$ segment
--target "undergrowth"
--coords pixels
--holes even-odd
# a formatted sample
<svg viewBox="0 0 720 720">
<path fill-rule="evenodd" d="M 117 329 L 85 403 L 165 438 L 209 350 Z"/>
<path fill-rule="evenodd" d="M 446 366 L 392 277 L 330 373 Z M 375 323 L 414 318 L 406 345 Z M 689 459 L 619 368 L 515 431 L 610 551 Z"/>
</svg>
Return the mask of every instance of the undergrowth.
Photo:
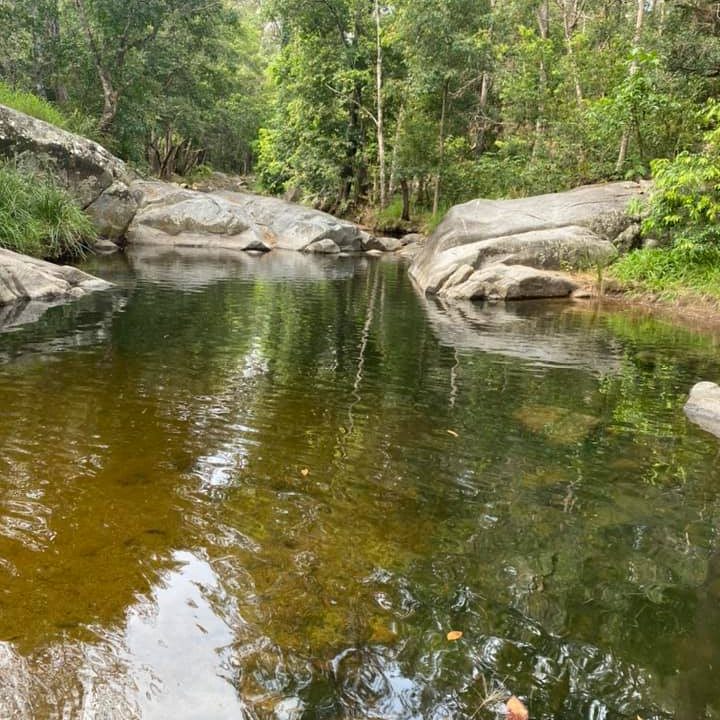
<svg viewBox="0 0 720 720">
<path fill-rule="evenodd" d="M 682 295 L 684 291 L 689 290 L 720 299 L 720 247 L 709 245 L 694 245 L 679 243 L 668 249 L 645 249 L 635 251 L 623 257 L 608 269 L 611 275 L 630 289 L 653 292 L 671 298 Z"/>
</svg>

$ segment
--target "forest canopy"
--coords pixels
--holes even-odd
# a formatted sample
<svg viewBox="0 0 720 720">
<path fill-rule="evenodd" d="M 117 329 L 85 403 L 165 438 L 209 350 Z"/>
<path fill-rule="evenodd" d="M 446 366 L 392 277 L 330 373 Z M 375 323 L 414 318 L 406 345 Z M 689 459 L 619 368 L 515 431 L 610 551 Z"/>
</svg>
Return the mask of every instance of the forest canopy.
<svg viewBox="0 0 720 720">
<path fill-rule="evenodd" d="M 720 75 L 720 3 L 693 0 L 260 0 L 0 0 L 0 80 L 8 93 L 29 92 L 50 102 L 73 128 L 102 141 L 125 160 L 161 173 L 188 173 L 202 166 L 251 175 L 264 191 L 289 195 L 337 213 L 354 213 L 370 206 L 397 217 L 424 212 L 437 214 L 450 205 L 476 196 L 514 196 L 550 191 L 601 180 L 647 177 L 659 159 L 672 163 L 681 155 L 690 164 L 705 151 L 717 114 L 710 111 Z"/>
</svg>

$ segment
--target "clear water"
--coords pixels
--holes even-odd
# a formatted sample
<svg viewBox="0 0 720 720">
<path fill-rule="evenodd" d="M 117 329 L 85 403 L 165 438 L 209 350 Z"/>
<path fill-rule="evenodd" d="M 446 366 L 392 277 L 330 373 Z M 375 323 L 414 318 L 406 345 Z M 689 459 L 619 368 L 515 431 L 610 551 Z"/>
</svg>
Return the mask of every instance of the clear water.
<svg viewBox="0 0 720 720">
<path fill-rule="evenodd" d="M 720 442 L 686 422 L 681 406 L 694 381 L 720 378 L 718 339 L 649 320 L 560 304 L 445 308 L 416 294 L 401 263 L 277 254 L 256 258 L 187 253 L 95 259 L 90 269 L 118 283 L 115 290 L 49 310 L 38 323 L 4 328 L 0 344 L 0 718 L 97 718 L 428 719 L 502 717 L 502 702 L 512 692 L 525 700 L 533 718 L 715 718 L 720 716 Z"/>
</svg>

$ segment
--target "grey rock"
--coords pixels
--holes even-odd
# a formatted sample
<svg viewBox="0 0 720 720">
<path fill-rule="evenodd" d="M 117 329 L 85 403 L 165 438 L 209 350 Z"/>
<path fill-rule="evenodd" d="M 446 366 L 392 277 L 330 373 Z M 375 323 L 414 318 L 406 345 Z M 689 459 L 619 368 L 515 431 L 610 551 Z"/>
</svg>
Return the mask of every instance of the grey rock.
<svg viewBox="0 0 720 720">
<path fill-rule="evenodd" d="M 634 221 L 623 208 L 601 213 L 592 219 L 588 226 L 591 231 L 603 239 L 614 242 Z"/>
<path fill-rule="evenodd" d="M 427 239 L 425 235 L 418 233 L 411 233 L 402 237 L 401 241 L 404 246 L 412 244 L 420 245 L 424 245 Z"/>
<path fill-rule="evenodd" d="M 326 238 L 317 241 L 308 246 L 305 250 L 305 252 L 309 252 L 325 254 L 337 254 L 341 252 L 337 244 L 333 240 Z"/>
<path fill-rule="evenodd" d="M 128 245 L 161 245 L 183 247 L 202 247 L 237 250 L 269 250 L 270 246 L 243 208 L 216 194 L 208 194 L 181 188 L 167 183 L 142 181 L 131 184 L 130 190 L 137 204 L 138 209 L 126 233 Z"/>
<path fill-rule="evenodd" d="M 119 246 L 114 242 L 110 240 L 101 238 L 96 240 L 92 248 L 95 253 L 107 255 L 107 254 L 111 254 L 119 251 Z"/>
<path fill-rule="evenodd" d="M 452 299 L 503 300 L 515 300 L 549 298 L 568 297 L 578 286 L 567 277 L 558 273 L 520 265 L 508 265 L 498 263 L 475 270 L 469 265 L 464 265 L 457 269 L 439 293 L 441 297 Z"/>
<path fill-rule="evenodd" d="M 621 226 L 619 218 L 631 199 L 642 196 L 646 186 L 634 183 L 612 183 L 603 185 L 589 186 L 567 192 L 514 200 L 476 200 L 452 208 L 411 264 L 410 273 L 420 289 L 430 294 L 439 294 L 458 268 L 468 265 L 478 271 L 493 265 L 491 275 L 481 275 L 446 290 L 445 297 L 479 297 L 496 282 L 498 294 L 507 298 L 528 297 L 527 292 L 554 293 L 540 297 L 568 294 L 576 287 L 568 278 L 561 283 L 556 273 L 551 276 L 533 280 L 526 271 L 518 271 L 517 284 L 496 265 L 517 265 L 545 271 L 584 269 L 607 265 L 616 257 L 617 252 L 612 243 L 592 230 L 591 226 L 599 217 L 612 218 L 616 228 Z M 623 220 L 626 229 L 632 221 Z M 503 289 L 507 280 L 508 292 Z"/>
<path fill-rule="evenodd" d="M 132 174 L 121 160 L 115 157 L 99 144 L 4 106 L 0 104 L 0 157 L 14 159 L 19 165 L 51 172 L 73 195 L 82 207 L 87 207 L 117 181 L 128 183 L 132 178 Z"/>
<path fill-rule="evenodd" d="M 83 272 L 73 267 L 56 265 L 0 248 L 0 306 L 20 301 L 31 300 L 71 299 L 80 297 L 89 292 L 110 288 L 110 284 Z"/>
<path fill-rule="evenodd" d="M 631 224 L 613 240 L 613 244 L 621 254 L 627 253 L 641 246 L 641 226 L 637 223 Z"/>
<path fill-rule="evenodd" d="M 118 241 L 125 237 L 126 232 L 138 209 L 137 199 L 124 182 L 115 182 L 104 192 L 87 208 L 87 212 L 101 237 Z"/>
<path fill-rule="evenodd" d="M 337 219 L 325 213 L 278 199 L 247 193 L 224 191 L 208 194 L 181 188 L 167 183 L 140 181 L 132 184 L 130 188 L 138 204 L 138 210 L 127 232 L 127 241 L 129 245 L 157 244 L 173 246 L 204 247 L 244 250 L 260 250 L 281 249 L 320 252 L 359 251 L 367 235 L 354 224 Z"/>
<path fill-rule="evenodd" d="M 720 386 L 711 382 L 701 382 L 693 387 L 684 409 L 688 418 L 704 430 L 720 438 Z"/>
<path fill-rule="evenodd" d="M 399 239 L 387 237 L 376 237 L 368 235 L 366 239 L 362 243 L 362 249 L 366 251 L 373 250 L 377 250 L 381 252 L 395 252 L 403 247 L 403 242 Z"/>
</svg>

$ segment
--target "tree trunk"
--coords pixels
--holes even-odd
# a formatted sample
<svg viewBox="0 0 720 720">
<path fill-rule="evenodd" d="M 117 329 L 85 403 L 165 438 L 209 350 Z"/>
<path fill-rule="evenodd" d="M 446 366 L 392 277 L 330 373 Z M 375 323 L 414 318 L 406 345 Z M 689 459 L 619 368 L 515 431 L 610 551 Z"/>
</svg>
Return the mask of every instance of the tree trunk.
<svg viewBox="0 0 720 720">
<path fill-rule="evenodd" d="M 480 95 L 478 105 L 479 121 L 478 132 L 475 143 L 475 150 L 478 155 L 482 153 L 485 149 L 486 137 L 489 127 L 489 123 L 487 115 L 488 98 L 492 81 L 489 71 L 484 70 L 482 76 Z"/>
<path fill-rule="evenodd" d="M 395 193 L 398 167 L 398 152 L 400 144 L 401 133 L 404 120 L 405 108 L 404 100 L 400 107 L 396 122 L 396 126 L 394 139 L 389 177 L 389 186 L 388 194 L 391 198 Z"/>
<path fill-rule="evenodd" d="M 400 183 L 402 194 L 402 210 L 401 221 L 410 221 L 410 191 L 407 179 L 403 178 Z"/>
<path fill-rule="evenodd" d="M 640 49 L 645 11 L 645 0 L 637 0 L 637 10 L 634 37 L 633 38 L 633 51 L 636 52 Z M 621 140 L 615 170 L 615 174 L 621 174 L 625 163 L 629 144 L 630 132 L 629 122 L 626 125 Z M 633 59 L 629 72 L 631 78 L 638 73 L 639 67 L 636 59 Z"/>
<path fill-rule="evenodd" d="M 442 169 L 444 160 L 445 140 L 445 131 L 446 117 L 449 89 L 449 82 L 446 78 L 443 85 L 441 117 L 440 121 L 439 136 L 439 145 L 438 166 L 435 179 L 432 211 L 433 215 L 437 214 L 439 207 L 439 201 Z"/>
<path fill-rule="evenodd" d="M 376 25 L 376 92 L 377 110 L 376 117 L 379 171 L 379 195 L 381 208 L 386 208 L 387 202 L 386 163 L 384 129 L 383 84 L 383 58 L 381 38 L 381 21 L 379 0 L 375 0 L 375 6 L 374 10 Z"/>
<path fill-rule="evenodd" d="M 533 159 L 538 155 L 542 142 L 545 130 L 545 114 L 548 79 L 547 69 L 544 57 L 544 47 L 543 49 L 539 65 L 539 91 L 538 114 L 535 126 L 535 136 L 532 153 Z M 548 39 L 549 31 L 549 0 L 542 0 L 537 12 L 538 27 L 543 44 Z"/>
<path fill-rule="evenodd" d="M 103 132 L 109 130 L 113 123 L 117 114 L 119 97 L 119 92 L 114 88 L 111 74 L 104 64 L 102 54 L 97 39 L 94 34 L 87 15 L 84 0 L 74 0 L 85 36 L 87 40 L 103 91 L 103 109 L 98 128 Z"/>
<path fill-rule="evenodd" d="M 583 99 L 583 92 L 579 77 L 579 72 L 574 54 L 573 41 L 573 36 L 580 16 L 579 0 L 564 0 L 563 5 L 563 23 L 565 39 L 577 103 L 581 107 Z"/>
<path fill-rule="evenodd" d="M 111 127 L 116 117 L 118 109 L 119 92 L 114 89 L 110 75 L 102 68 L 98 68 L 99 75 L 101 82 L 103 93 L 103 109 L 99 125 L 100 132 L 107 132 Z"/>
</svg>

